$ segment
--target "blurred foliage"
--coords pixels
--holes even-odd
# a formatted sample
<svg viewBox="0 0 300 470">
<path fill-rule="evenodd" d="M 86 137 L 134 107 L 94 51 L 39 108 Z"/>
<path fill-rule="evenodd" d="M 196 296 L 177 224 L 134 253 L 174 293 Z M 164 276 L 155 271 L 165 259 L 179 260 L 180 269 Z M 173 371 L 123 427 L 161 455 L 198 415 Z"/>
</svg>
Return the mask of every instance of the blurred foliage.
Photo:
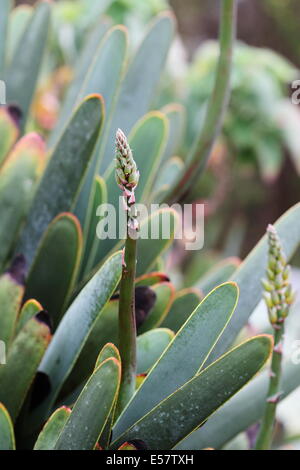
<svg viewBox="0 0 300 470">
<path fill-rule="evenodd" d="M 294 143 L 285 129 L 285 121 L 280 118 L 284 109 L 294 127 L 299 125 L 300 117 L 293 105 L 286 100 L 289 85 L 297 76 L 297 70 L 286 60 L 271 50 L 251 47 L 239 42 L 235 51 L 230 105 L 223 132 L 229 149 L 233 151 L 242 165 L 258 165 L 262 178 L 268 182 L 274 181 L 279 175 L 284 159 L 284 147 L 292 151 L 297 169 L 299 169 L 300 147 L 298 142 L 297 154 Z M 187 95 L 186 102 L 189 118 L 187 143 L 193 141 L 203 114 L 203 109 L 212 89 L 213 78 L 218 54 L 218 46 L 216 42 L 209 41 L 200 47 L 192 64 L 187 73 Z"/>
<path fill-rule="evenodd" d="M 3 139 L 0 146 L 2 207 L 2 270 L 8 268 L 16 248 L 26 255 L 30 270 L 23 286 L 24 260 L 16 258 L 19 264 L 0 277 L 0 299 L 5 307 L 0 330 L 6 334 L 13 347 L 2 383 L 0 400 L 4 401 L 14 418 L 22 408 L 20 430 L 28 438 L 27 415 L 33 411 L 25 399 L 47 345 L 43 343 L 37 352 L 24 350 L 31 337 L 51 336 L 44 317 L 33 318 L 37 311 L 47 309 L 57 328 L 54 338 L 39 370 L 50 377 L 51 388 L 42 407 L 34 410 L 37 421 L 35 432 L 54 404 L 73 402 L 92 371 L 101 347 L 112 341 L 117 342 L 116 309 L 119 299 L 114 294 L 120 277 L 121 253 L 106 257 L 121 246 L 111 240 L 99 241 L 94 235 L 97 222 L 95 207 L 104 202 L 116 203 L 117 194 L 111 169 L 115 129 L 120 126 L 128 132 L 141 174 L 139 201 L 160 202 L 160 196 L 186 168 L 186 157 L 202 127 L 207 100 L 212 90 L 218 52 L 216 43 L 204 42 L 191 64 L 185 59 L 185 51 L 178 37 L 173 46 L 163 84 L 154 103 L 153 99 L 173 36 L 173 15 L 169 13 L 157 18 L 139 49 L 135 48 L 148 20 L 167 5 L 163 2 L 77 0 L 43 4 L 54 11 L 50 44 L 45 34 L 49 16 L 35 16 L 35 23 L 26 23 L 33 12 L 30 8 L 15 11 L 9 19 L 11 29 L 7 53 L 9 104 L 0 115 Z M 284 211 L 271 200 L 273 188 L 281 201 L 288 198 L 274 185 L 282 182 L 284 156 L 287 149 L 299 173 L 299 112 L 289 103 L 287 85 L 298 73 L 290 63 L 271 51 L 238 44 L 234 60 L 231 101 L 223 132 L 210 156 L 208 170 L 190 195 L 193 202 L 205 201 L 205 250 L 185 253 L 185 240 L 177 240 L 170 246 L 175 235 L 176 217 L 172 209 L 168 209 L 173 219 L 170 240 L 162 239 L 141 241 L 137 268 L 140 286 L 152 288 L 159 300 L 149 318 L 155 337 L 167 331 L 156 331 L 158 326 L 177 329 L 184 325 L 162 362 L 164 368 L 154 367 L 154 388 L 148 378 L 135 397 L 147 392 L 145 403 L 151 408 L 195 375 L 199 369 L 199 346 L 206 364 L 219 357 L 234 341 L 239 331 L 242 338 L 254 334 L 245 326 L 261 298 L 260 280 L 266 269 L 266 240 L 259 244 L 241 266 L 239 256 L 245 239 L 253 241 L 251 230 L 264 231 L 265 224 L 277 216 L 269 210 L 267 195 L 278 213 Z M 223 421 L 222 409 L 202 427 L 198 426 L 223 403 L 213 403 L 213 408 L 205 409 L 211 397 L 229 397 L 225 383 L 218 378 L 216 391 L 208 393 L 198 407 L 206 413 L 195 425 L 199 429 L 182 444 L 188 448 L 220 447 L 259 419 L 265 398 L 259 380 L 239 403 L 230 401 L 232 422 Z M 105 410 L 104 399 L 115 400 L 115 390 L 103 389 L 103 396 L 93 392 L 99 382 L 110 386 L 114 380 L 104 380 L 98 368 L 93 374 L 88 394 L 78 400 L 64 433 L 59 435 L 58 448 L 82 447 L 86 435 L 80 431 L 92 422 L 96 436 L 88 448 L 93 448 L 99 436 L 99 419 L 93 410 Z M 276 224 L 289 259 L 299 245 L 300 208 L 297 204 Z M 220 335 L 230 318 L 239 293 L 232 283 L 221 286 L 196 311 L 196 323 L 185 323 L 201 296 L 228 279 L 236 281 L 241 291 L 236 312 L 220 340 Z M 243 357 L 238 349 L 232 382 L 250 377 L 248 354 Z M 299 366 L 290 364 L 284 377 L 284 390 L 289 393 L 299 386 Z M 155 411 L 148 419 L 146 438 L 156 447 L 158 415 Z M 293 168 L 286 181 L 294 198 L 299 199 L 299 178 Z M 152 362 L 139 370 L 146 373 L 162 351 L 157 339 L 150 342 Z M 47 150 L 36 133 L 23 137 L 12 153 L 10 152 L 23 130 L 37 130 L 48 138 Z M 182 426 L 167 422 L 166 429 L 171 429 L 175 437 L 172 447 L 195 428 L 192 422 L 185 434 L 175 434 Z M 44 439 L 53 424 L 59 428 L 58 419 L 68 419 L 66 411 L 58 411 L 44 430 Z M 130 48 L 127 56 L 127 33 L 124 27 L 110 28 L 120 20 L 130 28 Z M 125 413 L 142 414 L 146 411 L 137 401 Z M 168 313 L 177 311 L 179 303 L 185 307 L 184 315 L 173 320 Z M 163 380 L 167 371 L 176 380 L 175 389 L 168 389 L 169 381 Z M 22 105 L 25 97 L 26 106 L 22 124 L 15 105 Z M 86 415 L 84 402 L 93 396 L 95 400 Z M 26 372 L 24 387 L 14 378 L 22 376 L 23 368 Z M 37 360 L 24 362 L 19 350 Z M 227 370 L 222 367 L 216 374 L 227 379 Z M 184 138 L 184 109 L 185 105 L 187 116 L 186 134 Z M 162 211 L 152 217 L 161 225 Z M 91 45 L 89 33 L 96 31 L 96 39 Z M 218 426 L 218 419 L 222 424 L 209 435 L 210 426 Z M 196 416 L 187 406 L 187 419 Z M 118 376 L 111 363 L 110 377 Z M 167 417 L 173 416 L 165 399 Z M 173 335 L 169 331 L 164 339 L 168 343 Z M 35 47 L 27 46 L 33 34 Z M 22 336 L 14 338 L 15 325 Z M 11 90 L 12 78 L 20 78 Z M 40 167 L 46 165 L 46 171 L 41 175 Z M 146 321 L 139 332 L 149 327 Z M 27 34 L 21 36 L 20 24 Z M 259 218 L 264 226 L 257 229 Z M 260 339 L 252 348 L 258 350 Z M 13 447 L 12 439 L 4 445 Z M 13 427 L 6 419 L 7 430 Z M 205 383 L 198 386 L 201 394 Z M 22 298 L 29 301 L 22 307 Z M 95 271 L 95 276 L 83 287 Z M 267 375 L 258 378 L 266 382 Z"/>
<path fill-rule="evenodd" d="M 298 0 L 265 0 L 261 3 L 266 13 L 272 17 L 275 21 L 278 29 L 283 35 L 291 50 L 295 57 L 300 61 L 300 51 L 298 39 L 299 33 L 299 24 L 298 20 L 300 12 L 300 5 Z"/>
<path fill-rule="evenodd" d="M 145 26 L 149 20 L 162 11 L 168 9 L 168 4 L 167 0 L 149 0 L 146 2 L 138 0 L 105 0 L 100 2 L 96 2 L 87 0 L 68 0 L 58 2 L 55 6 L 54 10 L 52 42 L 58 63 L 62 63 L 66 62 L 72 64 L 76 61 L 76 57 L 88 31 L 104 12 L 111 19 L 114 24 L 123 24 L 130 28 L 131 38 L 134 40 L 142 35 Z"/>
</svg>

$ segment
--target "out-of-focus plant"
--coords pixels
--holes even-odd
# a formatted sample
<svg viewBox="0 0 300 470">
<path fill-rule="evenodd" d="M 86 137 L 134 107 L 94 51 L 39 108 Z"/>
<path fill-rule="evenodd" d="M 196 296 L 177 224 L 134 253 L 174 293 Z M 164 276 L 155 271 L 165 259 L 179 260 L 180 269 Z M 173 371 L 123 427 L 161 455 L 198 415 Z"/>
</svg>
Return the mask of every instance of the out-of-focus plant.
<svg viewBox="0 0 300 470">
<path fill-rule="evenodd" d="M 232 91 L 228 113 L 224 124 L 223 133 L 226 144 L 236 157 L 241 166 L 253 168 L 257 165 L 263 179 L 267 181 L 274 181 L 279 174 L 284 160 L 284 149 L 289 150 L 297 169 L 299 170 L 300 146 L 295 143 L 296 137 L 293 132 L 287 133 L 287 129 L 293 130 L 299 126 L 300 114 L 297 109 L 287 98 L 289 85 L 297 76 L 297 70 L 287 61 L 273 51 L 251 47 L 245 44 L 237 43 L 234 55 L 234 65 L 232 79 Z M 189 119 L 187 142 L 193 139 L 199 122 L 204 111 L 206 102 L 211 91 L 211 84 L 214 72 L 217 55 L 217 44 L 213 42 L 206 42 L 199 50 L 188 72 L 187 81 L 187 96 L 186 100 Z"/>
<path fill-rule="evenodd" d="M 274 227 L 269 225 L 267 231 L 269 247 L 269 252 L 267 274 L 267 279 L 263 280 L 263 285 L 265 292 L 265 300 L 267 305 L 270 323 L 274 331 L 274 344 L 272 356 L 272 363 L 270 373 L 270 382 L 266 402 L 266 406 L 257 440 L 256 447 L 259 450 L 267 450 L 271 447 L 274 431 L 277 405 L 281 399 L 282 393 L 280 389 L 282 374 L 282 362 L 285 321 L 289 314 L 291 306 L 294 300 L 294 296 L 290 282 L 289 276 L 290 272 L 290 266 L 286 264 L 286 259 L 282 249 L 280 241 Z"/>
</svg>

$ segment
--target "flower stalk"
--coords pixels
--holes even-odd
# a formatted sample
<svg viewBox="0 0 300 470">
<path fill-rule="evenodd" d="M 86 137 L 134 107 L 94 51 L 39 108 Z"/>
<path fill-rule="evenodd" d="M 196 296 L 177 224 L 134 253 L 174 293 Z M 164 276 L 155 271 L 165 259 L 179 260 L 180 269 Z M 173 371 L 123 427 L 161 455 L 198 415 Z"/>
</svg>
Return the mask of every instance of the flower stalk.
<svg viewBox="0 0 300 470">
<path fill-rule="evenodd" d="M 215 142 L 220 132 L 229 101 L 232 64 L 233 48 L 236 35 L 237 11 L 237 0 L 222 0 L 221 4 L 220 23 L 220 54 L 216 73 L 216 77 L 213 90 L 208 105 L 204 125 L 188 157 L 187 168 L 184 174 L 179 180 L 172 191 L 166 197 L 167 202 L 172 203 L 177 202 L 181 202 L 187 198 L 190 190 L 192 189 L 204 171 Z"/>
<path fill-rule="evenodd" d="M 119 415 L 126 405 L 135 391 L 136 379 L 136 332 L 135 303 L 134 286 L 136 269 L 137 249 L 137 235 L 139 227 L 135 205 L 135 189 L 139 180 L 139 173 L 126 137 L 123 132 L 119 129 L 116 135 L 116 181 L 123 194 L 123 205 L 127 215 L 127 229 L 125 247 L 123 253 L 123 257 L 122 276 L 120 286 L 119 311 L 119 348 L 122 365 L 122 373 L 121 382 L 116 414 Z"/>
<path fill-rule="evenodd" d="M 272 225 L 269 225 L 267 231 L 269 249 L 268 266 L 266 274 L 268 278 L 261 281 L 265 292 L 264 297 L 267 306 L 270 322 L 274 331 L 274 343 L 271 366 L 269 387 L 267 397 L 265 410 L 256 444 L 256 450 L 267 450 L 271 447 L 275 424 L 276 416 L 276 409 L 282 394 L 280 389 L 280 385 L 282 372 L 282 357 L 285 320 L 289 313 L 290 307 L 294 300 L 294 296 L 291 285 L 289 282 L 289 274 L 290 268 L 287 264 L 286 258 L 283 252 L 279 238 L 275 229 Z"/>
</svg>

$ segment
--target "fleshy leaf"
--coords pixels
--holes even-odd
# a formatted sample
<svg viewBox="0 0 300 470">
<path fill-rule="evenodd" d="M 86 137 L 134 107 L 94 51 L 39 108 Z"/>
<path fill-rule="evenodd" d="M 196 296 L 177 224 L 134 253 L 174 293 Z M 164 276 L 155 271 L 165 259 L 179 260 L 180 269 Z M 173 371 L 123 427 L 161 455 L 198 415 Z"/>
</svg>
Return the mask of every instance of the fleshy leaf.
<svg viewBox="0 0 300 470">
<path fill-rule="evenodd" d="M 148 194 L 163 151 L 165 147 L 168 130 L 168 122 L 164 115 L 158 112 L 150 112 L 138 122 L 132 131 L 129 137 L 129 143 L 134 155 L 134 158 L 140 173 L 140 177 L 139 184 L 135 192 L 137 202 L 144 202 Z M 113 205 L 118 215 L 120 211 L 125 211 L 120 203 L 120 192 L 116 190 L 114 161 L 108 170 L 105 178 L 108 193 L 107 198 L 109 204 Z M 113 249 L 117 242 L 115 238 L 113 239 L 98 240 L 98 248 L 93 257 L 92 267 L 102 259 Z M 117 241 L 119 238 L 119 232 L 122 227 L 119 227 L 119 217 L 117 217 L 116 224 Z"/>
<path fill-rule="evenodd" d="M 0 10 L 0 78 L 4 77 L 2 76 L 3 72 L 5 63 L 6 55 L 7 37 L 8 29 L 9 14 L 12 6 L 12 4 L 11 0 L 3 0 L 1 1 Z"/>
<path fill-rule="evenodd" d="M 169 123 L 169 135 L 166 147 L 164 152 L 163 159 L 165 161 L 177 154 L 178 150 L 179 150 L 183 139 L 186 121 L 185 108 L 181 105 L 177 103 L 172 103 L 167 105 L 161 109 L 161 112 L 167 116 Z"/>
<path fill-rule="evenodd" d="M 4 404 L 0 403 L 0 449 L 1 451 L 6 450 L 15 450 L 15 441 L 13 424 L 9 415 L 9 414 L 6 409 L 3 405 Z"/>
<path fill-rule="evenodd" d="M 79 294 L 70 306 L 63 318 L 54 336 L 40 367 L 40 371 L 48 375 L 51 385 L 51 391 L 42 406 L 46 415 L 51 406 L 54 402 L 60 390 L 73 367 L 97 319 L 119 283 L 121 275 L 122 263 L 122 254 L 118 252 L 109 258 Z"/>
<path fill-rule="evenodd" d="M 152 309 L 147 316 L 145 320 L 142 324 L 139 329 L 139 335 L 146 332 L 161 325 L 161 324 L 168 313 L 171 306 L 174 298 L 175 290 L 174 286 L 170 282 L 166 282 L 155 285 L 150 288 L 156 293 L 156 301 Z"/>
<path fill-rule="evenodd" d="M 1 383 L 0 394 L 0 401 L 4 404 L 11 416 L 13 421 L 16 419 L 34 378 L 41 360 L 50 341 L 51 337 L 49 327 L 45 321 L 44 314 L 39 314 L 27 323 L 14 340 L 8 352 L 6 365 L 0 368 L 0 379 Z"/>
<path fill-rule="evenodd" d="M 214 288 L 222 283 L 227 281 L 229 279 L 239 266 L 241 262 L 239 258 L 228 258 L 223 260 L 218 263 L 202 277 L 199 280 L 196 284 L 199 289 L 206 295 Z"/>
<path fill-rule="evenodd" d="M 42 306 L 39 302 L 34 299 L 29 299 L 23 304 L 22 308 L 18 317 L 16 332 L 17 333 L 21 332 L 20 331 L 29 320 L 43 310 Z"/>
<path fill-rule="evenodd" d="M 124 26 L 119 25 L 110 29 L 106 34 L 98 49 L 98 53 L 94 59 L 79 94 L 79 98 L 83 98 L 88 93 L 101 93 L 105 103 L 105 107 L 106 117 L 103 128 L 103 132 L 97 142 L 91 163 L 82 188 L 76 207 L 76 214 L 82 224 L 85 216 L 91 190 L 95 176 L 99 173 L 99 167 L 107 135 L 107 129 L 110 122 L 111 113 L 114 108 L 125 66 L 127 58 L 127 50 L 128 46 L 127 31 Z"/>
<path fill-rule="evenodd" d="M 50 21 L 50 4 L 47 2 L 40 2 L 36 7 L 32 16 L 16 48 L 14 55 L 6 73 L 7 93 L 7 102 L 17 104 L 20 108 L 23 114 L 22 121 L 22 127 L 24 130 L 27 117 L 34 93 L 38 78 L 47 41 Z"/>
<path fill-rule="evenodd" d="M 9 24 L 8 36 L 7 43 L 7 50 L 8 60 L 10 63 L 22 36 L 27 27 L 32 16 L 34 11 L 33 7 L 29 5 L 19 5 L 13 9 L 10 15 Z"/>
<path fill-rule="evenodd" d="M 110 414 L 98 440 L 98 444 L 105 450 L 108 446 L 110 441 L 115 414 L 116 402 L 115 402 Z M 96 362 L 95 369 L 96 369 L 106 360 L 110 358 L 115 358 L 121 365 L 121 360 L 119 352 L 115 345 L 111 343 L 107 343 L 100 352 Z"/>
<path fill-rule="evenodd" d="M 93 266 L 93 260 L 97 251 L 99 242 L 96 231 L 97 227 L 98 219 L 96 215 L 97 209 L 101 204 L 105 204 L 107 201 L 107 188 L 104 179 L 99 176 L 96 176 L 93 187 L 91 193 L 85 221 L 84 229 L 85 251 L 82 263 L 82 274 L 89 272 Z"/>
<path fill-rule="evenodd" d="M 77 61 L 73 79 L 67 90 L 62 107 L 59 114 L 59 118 L 53 131 L 49 138 L 48 144 L 51 148 L 56 145 L 62 130 L 67 122 L 78 99 L 79 94 L 88 73 L 89 68 L 93 61 L 95 53 L 103 38 L 108 28 L 107 21 L 102 21 L 97 24 L 88 37 Z M 101 89 L 99 93 L 102 93 Z"/>
<path fill-rule="evenodd" d="M 170 280 L 168 276 L 165 273 L 161 272 L 152 272 L 139 276 L 136 280 L 136 286 L 152 286 L 159 283 L 165 282 L 169 282 Z"/>
<path fill-rule="evenodd" d="M 241 432 L 258 422 L 262 416 L 265 408 L 265 398 L 267 395 L 269 380 L 269 373 L 265 372 L 258 376 L 211 417 L 204 427 L 195 431 L 175 447 L 180 450 L 189 449 L 200 449 L 209 445 L 219 449 Z M 283 399 L 300 386 L 300 363 L 294 364 L 290 361 L 283 365 L 283 376 L 282 381 Z"/>
<path fill-rule="evenodd" d="M 115 345 L 111 343 L 107 343 L 102 349 L 100 352 L 96 362 L 95 369 L 97 369 L 105 360 L 110 358 L 113 357 L 120 362 L 120 355 L 118 350 Z"/>
<path fill-rule="evenodd" d="M 1 220 L 0 239 L 0 264 L 5 262 L 8 256 L 13 249 L 19 232 L 26 216 L 42 172 L 44 168 L 46 159 L 44 142 L 37 134 L 33 133 L 25 136 L 18 142 L 3 164 L 0 173 L 0 216 Z"/>
<path fill-rule="evenodd" d="M 120 436 L 117 441 L 112 444 L 113 449 L 117 447 L 123 442 L 133 439 L 142 439 L 150 449 L 171 449 L 180 441 L 203 423 L 219 408 L 241 389 L 262 367 L 270 356 L 272 345 L 271 337 L 261 336 L 251 339 L 223 356 L 209 367 L 205 369 L 160 403 Z"/>
<path fill-rule="evenodd" d="M 21 305 L 22 300 L 24 293 L 24 273 L 25 267 L 23 258 L 17 258 L 8 272 L 4 273 L 0 278 L 0 338 L 6 345 L 7 350 L 15 332 L 17 318 Z"/>
<path fill-rule="evenodd" d="M 121 369 L 120 363 L 114 358 L 110 358 L 103 362 L 95 371 L 87 383 L 75 404 L 69 417 L 61 433 L 55 446 L 55 450 L 93 450 L 97 443 L 100 435 L 105 426 L 116 400 L 120 383 Z M 89 403 L 88 408 L 85 403 Z"/>
<path fill-rule="evenodd" d="M 103 115 L 103 103 L 100 95 L 93 95 L 86 98 L 78 108 L 72 117 L 52 155 L 36 193 L 25 228 L 22 233 L 19 251 L 25 255 L 29 268 L 31 265 L 37 248 L 43 234 L 49 224 L 59 213 L 71 211 L 76 201 L 80 187 L 102 125 Z"/>
<path fill-rule="evenodd" d="M 153 199 L 155 203 L 160 203 L 173 185 L 178 179 L 178 178 L 182 173 L 184 169 L 184 164 L 182 160 L 178 157 L 173 157 L 166 161 L 162 167 L 156 178 L 156 182 L 153 191 Z"/>
<path fill-rule="evenodd" d="M 17 120 L 13 113 L 15 108 L 4 107 L 0 107 L 0 166 L 1 166 L 8 153 L 11 149 L 17 139 L 19 134 L 18 119 Z"/>
<path fill-rule="evenodd" d="M 201 369 L 209 354 L 214 347 L 232 316 L 238 297 L 238 287 L 232 283 L 226 283 L 213 290 L 200 304 L 180 330 L 148 375 L 145 380 L 132 399 L 115 425 L 114 434 L 117 437 L 161 401 L 189 380 Z"/>
<path fill-rule="evenodd" d="M 151 215 L 141 223 L 141 231 L 145 230 L 145 233 L 148 233 L 148 238 L 143 238 L 139 240 L 138 245 L 137 277 L 150 270 L 155 264 L 157 260 L 167 249 L 173 242 L 179 221 L 178 214 L 171 208 L 161 209 Z M 170 231 L 165 231 L 170 233 L 164 233 L 163 227 L 166 230 L 166 226 L 169 222 Z M 151 238 L 151 231 L 153 228 L 156 233 L 156 237 Z M 138 255 L 142 252 L 142 256 Z"/>
<path fill-rule="evenodd" d="M 167 55 L 173 39 L 175 27 L 174 15 L 170 12 L 164 12 L 154 19 L 147 32 L 144 39 L 130 63 L 120 91 L 120 95 L 113 116 L 108 139 L 101 168 L 102 172 L 108 168 L 111 163 L 111 156 L 114 152 L 114 148 L 115 132 L 117 128 L 121 128 L 128 135 L 136 123 L 148 111 L 160 79 L 161 74 L 166 62 Z"/>
<path fill-rule="evenodd" d="M 56 328 L 60 320 L 65 305 L 69 295 L 72 290 L 77 274 L 82 251 L 82 234 L 80 225 L 76 217 L 69 213 L 63 213 L 58 216 L 51 222 L 42 239 L 35 257 L 27 279 L 26 286 L 25 299 L 36 298 L 48 312 L 52 320 L 54 328 Z"/>
<path fill-rule="evenodd" d="M 153 366 L 159 358 L 174 337 L 174 333 L 170 330 L 166 328 L 160 328 L 151 330 L 137 337 L 137 373 L 138 375 L 147 373 Z"/>
<path fill-rule="evenodd" d="M 162 323 L 161 327 L 168 328 L 177 333 L 177 332 L 187 320 L 192 313 L 200 303 L 202 297 L 200 292 L 196 289 L 185 289 L 176 293 L 174 301 L 167 316 Z"/>
<path fill-rule="evenodd" d="M 59 436 L 69 417 L 72 410 L 66 407 L 61 407 L 54 412 L 47 421 L 38 437 L 33 450 L 53 450 L 55 446 Z"/>
</svg>

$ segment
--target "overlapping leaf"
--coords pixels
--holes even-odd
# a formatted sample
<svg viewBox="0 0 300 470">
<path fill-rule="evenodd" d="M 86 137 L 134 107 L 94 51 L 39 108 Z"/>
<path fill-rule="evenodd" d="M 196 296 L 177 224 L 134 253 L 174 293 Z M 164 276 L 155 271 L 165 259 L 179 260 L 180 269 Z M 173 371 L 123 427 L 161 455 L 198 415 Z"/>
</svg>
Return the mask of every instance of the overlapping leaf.
<svg viewBox="0 0 300 470">
<path fill-rule="evenodd" d="M 117 448 L 122 442 L 134 439 L 142 439 L 150 449 L 171 449 L 180 441 L 203 423 L 220 407 L 244 386 L 262 367 L 270 356 L 272 344 L 271 338 L 267 336 L 261 336 L 249 340 L 225 355 L 193 378 L 147 413 L 113 442 L 112 447 Z"/>
</svg>

